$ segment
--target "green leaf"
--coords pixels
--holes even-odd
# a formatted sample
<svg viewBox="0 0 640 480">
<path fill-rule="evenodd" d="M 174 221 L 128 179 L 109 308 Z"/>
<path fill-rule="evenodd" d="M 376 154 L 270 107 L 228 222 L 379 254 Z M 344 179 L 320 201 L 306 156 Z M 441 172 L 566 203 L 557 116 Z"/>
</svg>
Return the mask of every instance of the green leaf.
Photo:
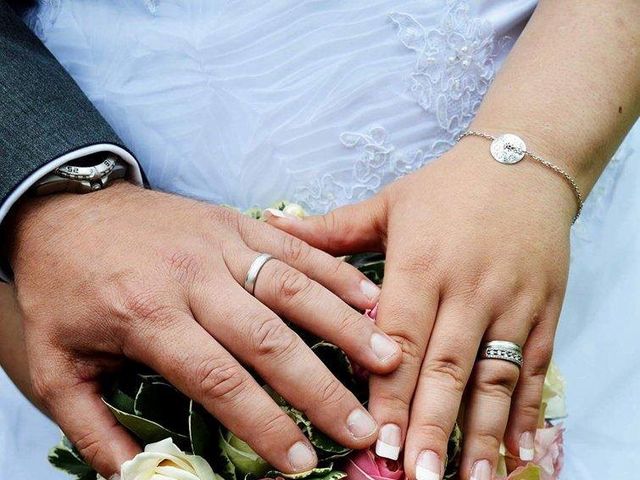
<svg viewBox="0 0 640 480">
<path fill-rule="evenodd" d="M 448 441 L 447 458 L 444 478 L 447 479 L 457 478 L 457 475 L 459 468 L 462 449 L 462 432 L 457 423 L 456 423 Z"/>
<path fill-rule="evenodd" d="M 356 267 L 372 281 L 379 285 L 383 283 L 385 260 L 384 255 L 379 253 L 364 253 L 353 255 L 347 258 L 347 262 Z"/>
<path fill-rule="evenodd" d="M 325 467 L 317 467 L 309 471 L 295 474 L 287 474 L 273 470 L 266 473 L 263 478 L 299 480 L 301 479 L 310 480 L 339 480 L 346 477 L 346 473 L 338 470 L 333 470 L 333 464 L 330 464 Z"/>
<path fill-rule="evenodd" d="M 540 480 L 541 476 L 540 467 L 536 465 L 529 463 L 527 466 L 518 468 L 513 472 L 509 475 L 508 480 Z"/>
<path fill-rule="evenodd" d="M 238 478 L 238 473 L 243 475 L 250 474 L 258 476 L 262 476 L 269 468 L 269 464 L 256 453 L 242 440 L 228 431 L 223 432 L 221 427 L 219 430 L 218 444 L 223 455 L 231 465 L 234 473 L 234 478 Z M 229 464 L 226 469 L 230 469 Z"/>
<path fill-rule="evenodd" d="M 284 200 L 280 200 L 273 203 L 270 208 L 272 208 L 283 211 L 286 207 L 290 202 Z"/>
<path fill-rule="evenodd" d="M 215 456 L 214 448 L 215 446 L 213 431 L 208 420 L 213 418 L 198 404 L 191 400 L 189 410 L 189 436 L 192 453 L 200 456 L 208 460 Z"/>
<path fill-rule="evenodd" d="M 310 441 L 317 451 L 318 457 L 321 462 L 332 460 L 343 457 L 349 454 L 351 450 L 340 445 L 328 437 L 314 426 L 302 412 L 288 405 L 281 407 L 289 417 L 293 419 L 296 424 Z"/>
<path fill-rule="evenodd" d="M 321 341 L 310 347 L 316 355 L 327 367 L 335 377 L 353 393 L 363 403 L 367 397 L 367 390 L 366 385 L 356 380 L 351 362 L 345 353 L 339 347 L 327 342 Z"/>
<path fill-rule="evenodd" d="M 157 423 L 133 414 L 126 413 L 111 405 L 107 401 L 102 399 L 109 408 L 120 424 L 121 424 L 139 438 L 143 444 L 147 444 L 157 442 L 166 438 L 171 437 L 176 445 L 183 450 L 188 450 L 190 446 L 188 436 L 170 430 Z"/>
<path fill-rule="evenodd" d="M 72 444 L 64 436 L 59 444 L 52 448 L 49 453 L 48 458 L 49 462 L 56 468 L 74 476 L 78 480 L 95 480 L 97 476 L 96 472 L 85 462 Z"/>
<path fill-rule="evenodd" d="M 189 434 L 189 399 L 172 386 L 164 382 L 148 382 L 144 381 L 141 385 L 135 398 L 134 409 L 134 413 L 138 416 L 154 422 L 164 427 L 169 430 L 185 436 Z"/>
<path fill-rule="evenodd" d="M 319 460 L 324 461 L 331 459 L 332 460 L 343 457 L 349 454 L 352 450 L 341 445 L 331 439 L 313 426 L 308 437 L 314 447 L 319 450 L 318 454 Z"/>
<path fill-rule="evenodd" d="M 264 211 L 260 208 L 254 207 L 244 211 L 243 213 L 247 216 L 254 219 L 259 220 L 262 218 L 262 211 Z"/>
<path fill-rule="evenodd" d="M 109 396 L 109 403 L 120 410 L 124 412 L 134 414 L 135 410 L 134 403 L 135 403 L 134 398 L 120 390 L 121 389 L 115 388 Z"/>
</svg>

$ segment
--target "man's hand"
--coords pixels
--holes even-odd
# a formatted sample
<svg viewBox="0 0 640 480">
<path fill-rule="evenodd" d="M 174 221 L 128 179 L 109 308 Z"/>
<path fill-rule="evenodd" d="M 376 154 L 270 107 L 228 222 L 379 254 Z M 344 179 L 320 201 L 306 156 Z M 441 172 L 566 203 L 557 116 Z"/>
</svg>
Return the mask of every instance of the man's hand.
<svg viewBox="0 0 640 480">
<path fill-rule="evenodd" d="M 334 439 L 352 448 L 365 448 L 375 440 L 378 427 L 356 398 L 340 383 L 294 332 L 281 321 L 278 314 L 343 348 L 354 360 L 379 375 L 393 370 L 400 362 L 400 351 L 395 342 L 347 304 L 366 309 L 376 303 L 376 290 L 358 270 L 267 224 L 244 217 L 233 210 L 119 183 L 103 191 L 85 195 L 62 195 L 31 200 L 19 207 L 12 232 L 11 258 L 19 304 L 24 315 L 24 330 L 35 396 L 98 472 L 107 477 L 117 471 L 121 463 L 139 451 L 139 447 L 100 401 L 99 375 L 118 369 L 125 357 L 148 365 L 205 408 L 279 470 L 296 473 L 313 467 L 318 459 L 306 438 L 239 362 L 250 366 L 272 387 Z M 249 266 L 261 251 L 277 257 L 263 266 L 252 297 L 241 287 Z"/>
</svg>

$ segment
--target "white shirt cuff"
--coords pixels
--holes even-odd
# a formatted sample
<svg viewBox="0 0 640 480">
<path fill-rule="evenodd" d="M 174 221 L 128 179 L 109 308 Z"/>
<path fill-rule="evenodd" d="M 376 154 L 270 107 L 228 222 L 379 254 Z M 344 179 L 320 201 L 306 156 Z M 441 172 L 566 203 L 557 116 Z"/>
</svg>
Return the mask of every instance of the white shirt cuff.
<svg viewBox="0 0 640 480">
<path fill-rule="evenodd" d="M 129 180 L 139 185 L 143 185 L 143 179 L 141 170 L 138 163 L 132 155 L 126 150 L 114 144 L 97 144 L 75 150 L 55 159 L 39 168 L 28 177 L 21 183 L 17 187 L 5 200 L 0 206 L 0 226 L 10 210 L 29 189 L 39 180 L 59 167 L 71 161 L 93 154 L 103 152 L 109 152 L 116 155 L 130 166 L 127 175 Z M 0 280 L 7 282 L 10 281 L 10 276 L 0 267 Z"/>
</svg>

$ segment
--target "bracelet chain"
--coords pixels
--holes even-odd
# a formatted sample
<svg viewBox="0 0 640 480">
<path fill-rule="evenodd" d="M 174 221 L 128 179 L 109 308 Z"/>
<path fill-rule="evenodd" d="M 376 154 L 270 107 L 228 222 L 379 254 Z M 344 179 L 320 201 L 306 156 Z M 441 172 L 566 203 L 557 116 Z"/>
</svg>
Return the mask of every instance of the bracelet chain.
<svg viewBox="0 0 640 480">
<path fill-rule="evenodd" d="M 522 153 L 529 156 L 534 160 L 562 176 L 571 187 L 577 202 L 577 211 L 573 219 L 574 224 L 582 210 L 584 202 L 582 193 L 575 179 L 562 168 L 525 149 Z M 464 132 L 458 137 L 458 141 L 467 136 L 474 136 L 484 138 L 491 141 L 497 140 L 495 137 L 486 133 L 470 130 Z"/>
</svg>

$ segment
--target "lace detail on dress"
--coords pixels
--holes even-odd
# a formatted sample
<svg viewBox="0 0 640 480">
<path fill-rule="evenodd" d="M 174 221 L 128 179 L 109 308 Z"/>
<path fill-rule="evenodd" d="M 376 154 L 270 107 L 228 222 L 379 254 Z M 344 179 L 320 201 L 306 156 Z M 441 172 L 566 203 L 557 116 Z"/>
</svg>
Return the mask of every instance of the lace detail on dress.
<svg viewBox="0 0 640 480">
<path fill-rule="evenodd" d="M 468 2 L 459 0 L 448 0 L 447 11 L 438 27 L 427 31 L 410 14 L 400 13 L 393 13 L 388 16 L 397 28 L 397 36 L 404 46 L 416 53 L 416 63 L 410 77 L 410 90 L 416 101 L 426 112 L 434 115 L 447 140 L 451 143 L 471 122 L 495 74 L 494 59 L 508 41 L 508 36 L 496 41 L 492 25 L 488 21 L 470 17 Z"/>
<path fill-rule="evenodd" d="M 143 0 L 145 6 L 150 13 L 155 15 L 157 13 L 159 2 L 159 0 Z"/>
<path fill-rule="evenodd" d="M 397 37 L 405 47 L 415 52 L 417 61 L 408 79 L 410 92 L 415 101 L 430 117 L 434 118 L 438 127 L 430 139 L 425 137 L 426 148 L 405 154 L 386 142 L 387 134 L 384 128 L 377 126 L 370 129 L 367 134 L 347 132 L 340 134 L 340 140 L 346 148 L 357 148 L 362 153 L 351 168 L 325 175 L 296 190 L 295 199 L 311 211 L 324 212 L 341 205 L 364 199 L 376 193 L 380 187 L 405 174 L 420 168 L 428 161 L 441 155 L 455 143 L 457 137 L 471 122 L 495 74 L 495 58 L 508 42 L 508 36 L 496 41 L 493 28 L 489 21 L 471 17 L 467 0 L 448 0 L 442 17 L 436 27 L 427 30 L 410 14 L 395 12 L 389 14 L 389 18 L 397 28 Z"/>
<path fill-rule="evenodd" d="M 347 148 L 359 151 L 360 155 L 347 175 L 351 180 L 347 182 L 339 182 L 333 174 L 326 174 L 304 187 L 298 189 L 296 199 L 315 212 L 325 212 L 345 203 L 351 203 L 366 199 L 374 194 L 385 184 L 420 167 L 424 162 L 424 154 L 420 149 L 408 155 L 397 150 L 394 145 L 388 142 L 388 134 L 382 126 L 372 126 L 367 133 L 345 132 L 340 135 L 340 142 Z"/>
</svg>

